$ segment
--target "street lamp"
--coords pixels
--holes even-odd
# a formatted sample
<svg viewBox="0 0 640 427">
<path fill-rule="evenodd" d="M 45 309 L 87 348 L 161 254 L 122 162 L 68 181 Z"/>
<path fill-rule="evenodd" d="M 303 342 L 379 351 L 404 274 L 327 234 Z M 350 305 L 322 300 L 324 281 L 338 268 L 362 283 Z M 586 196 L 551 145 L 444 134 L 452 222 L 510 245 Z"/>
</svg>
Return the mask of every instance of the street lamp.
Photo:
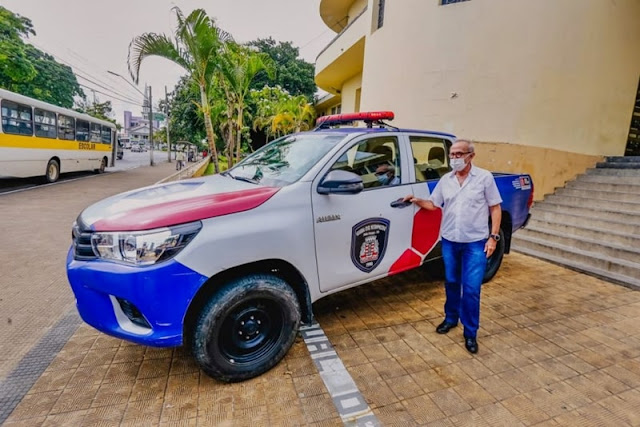
<svg viewBox="0 0 640 427">
<path fill-rule="evenodd" d="M 153 121 L 152 98 L 152 93 L 151 86 L 148 87 L 148 96 L 140 91 L 139 89 L 123 76 L 119 74 L 109 70 L 107 70 L 108 73 L 121 78 L 131 86 L 139 93 L 144 97 L 145 101 L 148 101 L 149 109 L 148 117 L 149 123 L 149 133 L 150 155 L 150 166 L 154 166 L 154 159 L 153 155 L 154 151 L 153 134 Z"/>
</svg>

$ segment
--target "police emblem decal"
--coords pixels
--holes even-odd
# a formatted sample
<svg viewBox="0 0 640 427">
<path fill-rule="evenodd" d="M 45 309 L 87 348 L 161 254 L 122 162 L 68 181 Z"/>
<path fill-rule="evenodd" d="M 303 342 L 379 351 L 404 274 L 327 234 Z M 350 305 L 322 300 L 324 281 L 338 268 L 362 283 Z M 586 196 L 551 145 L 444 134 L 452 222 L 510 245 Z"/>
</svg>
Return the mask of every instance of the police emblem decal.
<svg viewBox="0 0 640 427">
<path fill-rule="evenodd" d="M 383 258 L 386 250 L 387 245 L 390 221 L 383 218 L 369 218 L 355 225 L 352 229 L 351 257 L 355 266 L 362 271 L 368 273 L 374 270 L 379 264 Z"/>
</svg>

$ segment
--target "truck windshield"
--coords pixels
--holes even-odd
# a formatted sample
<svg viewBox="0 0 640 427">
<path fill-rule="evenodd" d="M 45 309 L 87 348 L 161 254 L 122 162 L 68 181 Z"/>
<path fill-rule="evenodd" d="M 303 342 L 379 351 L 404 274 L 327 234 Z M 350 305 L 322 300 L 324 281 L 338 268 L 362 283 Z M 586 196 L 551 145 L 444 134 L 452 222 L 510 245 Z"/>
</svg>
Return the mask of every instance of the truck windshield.
<svg viewBox="0 0 640 427">
<path fill-rule="evenodd" d="M 307 133 L 287 136 L 269 143 L 223 174 L 233 178 L 258 184 L 274 186 L 285 186 L 297 181 L 339 142 L 344 139 L 344 135 L 334 135 Z"/>
</svg>

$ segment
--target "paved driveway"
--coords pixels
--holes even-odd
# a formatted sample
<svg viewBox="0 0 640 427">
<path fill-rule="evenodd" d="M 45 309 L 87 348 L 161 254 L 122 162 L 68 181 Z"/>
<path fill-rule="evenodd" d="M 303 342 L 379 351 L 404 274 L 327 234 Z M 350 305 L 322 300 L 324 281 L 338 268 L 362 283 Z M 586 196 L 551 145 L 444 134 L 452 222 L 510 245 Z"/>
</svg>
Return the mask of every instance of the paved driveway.
<svg viewBox="0 0 640 427">
<path fill-rule="evenodd" d="M 319 323 L 380 424 L 384 425 L 503 426 L 533 425 L 640 425 L 640 293 L 521 255 L 509 255 L 499 275 L 483 289 L 480 353 L 473 357 L 464 350 L 460 327 L 444 337 L 433 332 L 442 315 L 443 292 L 441 281 L 425 281 L 423 275 L 413 272 L 357 288 L 318 302 L 314 307 Z M 202 374 L 183 350 L 161 350 L 134 345 L 99 334 L 81 325 L 10 416 L 6 424 L 43 425 L 157 425 L 342 425 L 341 418 L 302 340 L 298 340 L 283 362 L 262 377 L 239 384 L 221 384 Z"/>
</svg>

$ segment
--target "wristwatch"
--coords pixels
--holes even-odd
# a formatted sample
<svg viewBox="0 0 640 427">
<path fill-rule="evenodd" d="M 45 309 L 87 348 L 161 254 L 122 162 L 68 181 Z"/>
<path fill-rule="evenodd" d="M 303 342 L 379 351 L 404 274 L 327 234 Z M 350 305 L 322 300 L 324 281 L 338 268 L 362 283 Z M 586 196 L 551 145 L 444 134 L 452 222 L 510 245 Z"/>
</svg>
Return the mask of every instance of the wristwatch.
<svg viewBox="0 0 640 427">
<path fill-rule="evenodd" d="M 490 238 L 494 239 L 497 243 L 500 239 L 500 235 L 498 234 L 490 234 Z"/>
</svg>

